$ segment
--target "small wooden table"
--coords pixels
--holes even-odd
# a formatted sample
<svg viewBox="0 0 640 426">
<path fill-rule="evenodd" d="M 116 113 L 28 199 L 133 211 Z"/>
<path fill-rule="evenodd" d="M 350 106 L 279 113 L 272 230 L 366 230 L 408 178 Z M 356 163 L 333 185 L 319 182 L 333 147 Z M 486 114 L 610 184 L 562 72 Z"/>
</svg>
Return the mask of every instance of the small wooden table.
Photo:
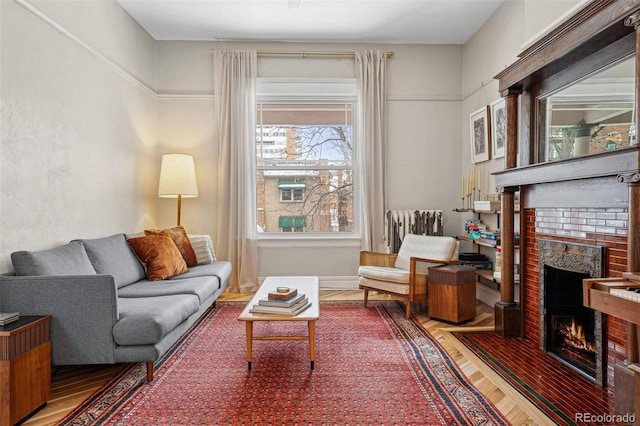
<svg viewBox="0 0 640 426">
<path fill-rule="evenodd" d="M 49 335 L 49 327 L 51 316 L 28 316 L 24 315 L 16 321 L 0 327 L 0 426 L 9 426 L 17 423 L 44 406 L 50 398 L 51 380 L 51 349 Z"/>
<path fill-rule="evenodd" d="M 244 309 L 238 318 L 238 320 L 246 322 L 247 356 L 248 366 L 248 370 L 251 370 L 252 362 L 252 340 L 308 340 L 309 344 L 311 370 L 314 370 L 315 350 L 315 321 L 319 319 L 319 311 L 320 303 L 319 294 L 318 277 L 304 276 L 283 276 L 275 277 L 267 277 L 251 300 Z M 267 298 L 269 292 L 276 291 L 276 287 L 284 287 L 295 288 L 301 293 L 305 294 L 310 302 L 310 306 L 295 316 L 276 314 L 251 313 L 250 310 L 260 299 Z M 253 323 L 256 321 L 307 321 L 308 325 L 308 335 L 304 336 L 253 336 Z"/>
<path fill-rule="evenodd" d="M 457 324 L 473 319 L 476 314 L 476 279 L 475 268 L 461 265 L 446 265 L 438 267 L 432 267 L 428 269 L 428 281 L 429 315 L 432 318 L 441 320 Z"/>
</svg>

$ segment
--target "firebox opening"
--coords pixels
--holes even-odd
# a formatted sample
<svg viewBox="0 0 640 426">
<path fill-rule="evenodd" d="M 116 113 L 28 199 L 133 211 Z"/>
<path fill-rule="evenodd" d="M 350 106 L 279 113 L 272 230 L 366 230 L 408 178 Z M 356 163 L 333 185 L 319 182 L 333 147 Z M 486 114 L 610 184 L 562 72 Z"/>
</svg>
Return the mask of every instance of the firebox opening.
<svg viewBox="0 0 640 426">
<path fill-rule="evenodd" d="M 546 324 L 546 351 L 593 379 L 596 375 L 596 329 L 594 310 L 583 306 L 583 279 L 591 277 L 587 274 L 564 270 L 544 265 Z"/>
</svg>

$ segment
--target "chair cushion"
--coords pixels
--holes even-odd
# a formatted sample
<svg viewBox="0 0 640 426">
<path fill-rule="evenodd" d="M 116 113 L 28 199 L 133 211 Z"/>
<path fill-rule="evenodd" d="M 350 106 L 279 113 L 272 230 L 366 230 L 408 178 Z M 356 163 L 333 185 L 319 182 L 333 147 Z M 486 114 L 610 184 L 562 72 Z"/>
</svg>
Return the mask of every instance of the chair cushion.
<svg viewBox="0 0 640 426">
<path fill-rule="evenodd" d="M 364 277 L 376 280 L 387 281 L 398 283 L 407 284 L 409 283 L 410 277 L 409 271 L 392 267 L 387 267 L 363 265 L 358 268 L 358 276 Z"/>
<path fill-rule="evenodd" d="M 94 239 L 85 239 L 79 240 L 84 246 L 88 256 L 97 274 L 113 275 L 118 288 L 125 286 L 145 278 L 145 272 L 132 249 L 127 242 L 124 234 L 117 234 L 109 237 Z"/>
<path fill-rule="evenodd" d="M 361 288 L 364 287 L 371 289 L 394 293 L 398 294 L 409 295 L 409 285 L 405 283 L 398 283 L 386 281 L 381 281 L 361 276 L 359 278 L 359 285 Z"/>
<path fill-rule="evenodd" d="M 96 271 L 93 267 L 82 243 L 78 241 L 72 241 L 72 242 L 49 250 L 37 251 L 19 251 L 11 254 L 11 259 L 16 275 L 23 276 L 68 275 L 95 275 Z"/>
<path fill-rule="evenodd" d="M 410 257 L 416 257 L 438 260 L 456 260 L 457 246 L 457 241 L 454 237 L 433 236 L 429 236 L 410 234 L 404 236 L 395 264 L 395 268 L 409 270 L 410 266 Z M 426 266 L 422 272 L 426 274 Z M 432 264 L 428 266 L 436 266 Z"/>
</svg>

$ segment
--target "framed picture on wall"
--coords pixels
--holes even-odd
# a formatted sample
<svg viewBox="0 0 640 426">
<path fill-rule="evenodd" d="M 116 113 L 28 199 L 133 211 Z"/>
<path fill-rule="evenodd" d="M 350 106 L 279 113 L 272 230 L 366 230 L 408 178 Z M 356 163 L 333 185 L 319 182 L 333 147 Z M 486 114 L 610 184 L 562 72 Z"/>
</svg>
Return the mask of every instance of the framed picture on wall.
<svg viewBox="0 0 640 426">
<path fill-rule="evenodd" d="M 491 122 L 491 134 L 493 158 L 500 158 L 505 156 L 506 138 L 506 119 L 505 102 L 504 98 L 500 98 L 500 99 L 492 103 L 490 112 Z"/>
<path fill-rule="evenodd" d="M 490 107 L 486 106 L 470 115 L 470 134 L 471 144 L 472 162 L 475 163 L 490 160 L 490 132 L 489 123 Z"/>
</svg>

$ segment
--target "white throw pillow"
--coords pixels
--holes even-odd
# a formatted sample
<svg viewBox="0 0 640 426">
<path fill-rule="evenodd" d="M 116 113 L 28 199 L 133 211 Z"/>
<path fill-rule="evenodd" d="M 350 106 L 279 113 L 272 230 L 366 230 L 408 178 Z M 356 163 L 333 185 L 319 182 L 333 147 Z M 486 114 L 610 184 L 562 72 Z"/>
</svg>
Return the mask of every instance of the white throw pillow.
<svg viewBox="0 0 640 426">
<path fill-rule="evenodd" d="M 197 262 L 198 265 L 207 264 L 215 262 L 216 260 L 215 254 L 213 249 L 212 240 L 210 235 L 188 234 L 188 237 L 195 253 Z"/>
</svg>

